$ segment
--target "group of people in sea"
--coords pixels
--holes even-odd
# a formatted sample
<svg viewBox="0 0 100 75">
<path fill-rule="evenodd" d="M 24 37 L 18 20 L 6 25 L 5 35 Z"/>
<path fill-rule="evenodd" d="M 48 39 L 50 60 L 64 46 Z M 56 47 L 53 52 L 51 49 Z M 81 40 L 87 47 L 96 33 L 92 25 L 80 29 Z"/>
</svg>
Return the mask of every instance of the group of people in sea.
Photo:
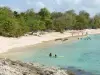
<svg viewBox="0 0 100 75">
<path fill-rule="evenodd" d="M 49 55 L 49 57 L 53 57 L 57 58 L 57 55 L 55 53 L 54 57 L 51 52 Z"/>
<path fill-rule="evenodd" d="M 78 38 L 78 40 L 83 40 L 81 39 L 87 40 L 91 40 L 91 38 L 89 37 L 85 37 L 87 38 Z"/>
</svg>

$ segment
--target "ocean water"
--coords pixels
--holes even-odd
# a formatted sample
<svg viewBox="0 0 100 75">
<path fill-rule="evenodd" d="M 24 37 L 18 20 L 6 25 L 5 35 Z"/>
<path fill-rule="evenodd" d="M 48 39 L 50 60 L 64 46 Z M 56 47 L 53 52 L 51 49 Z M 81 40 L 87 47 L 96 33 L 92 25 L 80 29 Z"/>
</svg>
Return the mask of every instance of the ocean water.
<svg viewBox="0 0 100 75">
<path fill-rule="evenodd" d="M 89 37 L 92 38 L 87 40 L 86 38 L 88 38 L 86 37 L 82 39 L 78 40 L 68 43 L 67 42 L 65 43 L 54 45 L 49 47 L 37 48 L 35 50 L 35 54 L 34 51 L 34 47 L 33 49 L 33 53 L 32 51 L 23 53 L 17 56 L 17 58 L 18 56 L 20 60 L 27 62 L 36 62 L 46 65 L 59 66 L 65 68 L 63 67 L 67 68 L 72 67 L 86 71 L 94 74 L 95 75 L 100 75 L 100 35 L 91 35 L 87 36 Z M 56 53 L 57 57 L 58 58 L 51 57 L 50 59 L 49 54 L 50 53 L 52 53 L 53 57 Z M 77 74 L 80 75 L 86 75 L 86 74 Z M 90 75 L 88 73 L 87 75 Z"/>
</svg>

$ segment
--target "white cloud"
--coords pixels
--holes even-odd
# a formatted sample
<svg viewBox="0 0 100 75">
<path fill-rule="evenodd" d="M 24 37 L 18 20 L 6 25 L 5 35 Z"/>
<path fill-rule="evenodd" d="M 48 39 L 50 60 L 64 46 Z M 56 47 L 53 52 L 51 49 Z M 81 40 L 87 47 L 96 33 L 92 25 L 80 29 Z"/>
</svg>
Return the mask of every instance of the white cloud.
<svg viewBox="0 0 100 75">
<path fill-rule="evenodd" d="M 36 3 L 36 7 L 40 9 L 40 8 L 44 8 L 45 6 L 46 5 L 42 2 L 40 1 Z"/>
<path fill-rule="evenodd" d="M 33 3 L 33 1 L 31 0 L 26 0 L 26 4 L 28 5 L 32 5 Z"/>
<path fill-rule="evenodd" d="M 94 4 L 95 3 L 96 4 L 100 4 L 100 0 L 95 0 Z"/>
<path fill-rule="evenodd" d="M 63 4 L 62 3 L 62 1 L 60 0 L 56 0 L 56 3 L 59 5 Z"/>
<path fill-rule="evenodd" d="M 82 0 L 75 0 L 74 3 L 77 4 L 81 3 Z"/>
<path fill-rule="evenodd" d="M 73 4 L 78 4 L 82 2 L 82 0 L 55 0 L 58 5 L 68 4 L 72 5 Z"/>
<path fill-rule="evenodd" d="M 21 9 L 17 8 L 12 8 L 13 11 L 21 12 Z"/>
<path fill-rule="evenodd" d="M 7 5 L 0 4 L 0 7 L 3 7 Z"/>
<path fill-rule="evenodd" d="M 13 2 L 12 0 L 10 4 L 10 0 L 8 3 L 5 3 L 0 5 L 1 7 L 6 6 L 10 7 L 11 8 L 15 8 L 12 10 L 22 11 L 26 10 L 30 8 L 35 8 L 33 9 L 37 11 L 44 7 L 48 7 L 47 8 L 51 10 L 49 11 L 59 11 L 57 12 L 61 11 L 62 12 L 73 9 L 77 12 L 79 12 L 81 10 L 85 10 L 91 13 L 91 15 L 96 14 L 94 13 L 99 13 L 100 11 L 99 12 L 100 8 L 100 0 L 13 0 Z M 19 8 L 23 9 L 21 10 L 17 8 Z M 17 4 L 18 1 L 19 4 Z M 0 3 L 2 3 L 1 1 Z M 14 7 L 15 6 L 17 7 Z"/>
<path fill-rule="evenodd" d="M 46 6 L 43 2 L 39 1 L 37 3 L 36 1 L 35 8 L 35 9 L 37 12 L 42 8 L 46 7 Z"/>
<path fill-rule="evenodd" d="M 79 10 L 84 10 L 88 12 L 92 15 L 96 14 L 96 13 L 100 12 L 99 9 L 100 11 L 100 0 L 55 0 L 57 5 L 51 6 L 52 8 L 55 7 L 55 10 L 59 11 L 63 11 L 61 12 L 73 9 L 77 12 L 81 11 Z M 51 2 L 51 4 L 52 4 L 52 3 Z M 60 6 L 59 7 L 59 5 L 60 5 Z"/>
</svg>

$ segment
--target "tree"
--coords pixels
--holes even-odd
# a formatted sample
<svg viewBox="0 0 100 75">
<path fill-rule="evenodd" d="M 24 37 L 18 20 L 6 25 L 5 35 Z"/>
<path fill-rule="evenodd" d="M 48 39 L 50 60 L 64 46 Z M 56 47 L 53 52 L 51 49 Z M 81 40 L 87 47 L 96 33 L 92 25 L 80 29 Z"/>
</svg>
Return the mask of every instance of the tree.
<svg viewBox="0 0 100 75">
<path fill-rule="evenodd" d="M 34 20 L 30 27 L 31 27 L 32 34 L 34 32 L 41 31 L 47 29 L 45 27 L 45 23 L 42 21 L 38 20 Z"/>
<path fill-rule="evenodd" d="M 0 28 L 0 33 L 5 36 L 16 36 L 14 35 L 18 26 L 18 24 L 14 19 L 8 18 L 4 20 L 0 20 L 0 26 L 1 30 Z"/>
<path fill-rule="evenodd" d="M 97 14 L 97 16 L 96 14 L 92 20 L 92 28 L 100 28 L 100 14 Z"/>
<path fill-rule="evenodd" d="M 14 37 L 19 37 L 27 33 L 28 32 L 33 32 L 31 33 L 39 31 L 51 30 L 55 30 L 61 32 L 62 32 L 67 29 L 75 29 L 80 30 L 88 28 L 100 28 L 100 14 L 96 14 L 93 18 L 90 18 L 90 16 L 88 12 L 84 11 L 80 11 L 79 14 L 76 14 L 74 10 L 69 10 L 63 13 L 61 12 L 54 12 L 50 13 L 50 12 L 47 8 L 43 8 L 37 13 L 33 11 L 35 10 L 31 9 L 28 9 L 27 11 L 19 13 L 16 11 L 12 11 L 10 8 L 6 7 L 0 7 L 0 35 Z"/>
<path fill-rule="evenodd" d="M 44 21 L 46 29 L 46 30 L 50 30 L 53 29 L 52 23 L 51 14 L 48 9 L 47 11 L 47 9 L 48 8 L 42 8 L 38 14 L 40 15 L 42 21 Z"/>
<path fill-rule="evenodd" d="M 66 11 L 64 14 L 64 15 L 66 18 L 66 29 L 73 29 L 76 23 L 76 16 L 77 16 L 74 10 L 68 10 L 70 11 Z"/>
<path fill-rule="evenodd" d="M 30 17 L 31 16 L 32 18 L 35 14 L 34 9 L 28 9 L 25 13 L 26 15 Z"/>
<path fill-rule="evenodd" d="M 52 30 L 53 28 L 53 24 L 51 19 L 46 19 L 45 21 L 45 25 L 47 30 Z"/>
<path fill-rule="evenodd" d="M 38 14 L 40 15 L 42 20 L 49 19 L 51 18 L 51 14 L 47 8 L 42 8 Z"/>
<path fill-rule="evenodd" d="M 75 26 L 73 27 L 76 29 L 81 29 L 79 30 L 84 29 L 85 29 L 89 28 L 90 18 L 88 13 L 84 11 L 80 11 L 79 14 L 78 16 L 77 14 L 76 21 L 77 21 Z"/>
<path fill-rule="evenodd" d="M 65 30 L 66 26 L 66 20 L 67 20 L 65 16 L 61 16 L 63 17 L 58 18 L 53 21 L 54 28 L 56 31 L 63 32 Z"/>
<path fill-rule="evenodd" d="M 9 17 L 13 18 L 14 17 L 13 13 L 11 9 L 7 7 L 0 7 L 0 16 L 3 15 L 1 16 Z"/>
<path fill-rule="evenodd" d="M 44 21 L 39 21 L 39 30 L 42 31 L 46 30 L 45 23 Z"/>
<path fill-rule="evenodd" d="M 58 12 L 52 12 L 51 14 L 51 18 L 54 19 L 56 19 L 64 15 L 62 14 L 64 13 Z"/>
<path fill-rule="evenodd" d="M 14 11 L 14 15 L 16 18 L 20 16 L 19 15 L 17 11 Z"/>
</svg>

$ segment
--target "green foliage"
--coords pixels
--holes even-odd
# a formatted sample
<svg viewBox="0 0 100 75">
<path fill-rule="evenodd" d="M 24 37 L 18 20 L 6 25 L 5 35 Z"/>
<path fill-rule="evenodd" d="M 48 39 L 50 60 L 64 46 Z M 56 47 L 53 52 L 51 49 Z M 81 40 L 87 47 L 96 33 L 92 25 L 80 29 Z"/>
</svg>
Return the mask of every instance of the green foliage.
<svg viewBox="0 0 100 75">
<path fill-rule="evenodd" d="M 50 18 L 51 18 L 51 14 L 47 8 L 42 8 L 39 13 L 39 15 L 40 15 L 42 20 L 44 20 Z"/>
<path fill-rule="evenodd" d="M 85 11 L 80 11 L 79 14 L 76 14 L 74 10 L 70 10 L 63 13 L 61 12 L 54 12 L 50 13 L 50 11 L 46 8 L 42 8 L 38 13 L 34 12 L 34 10 L 33 9 L 29 9 L 25 12 L 18 13 L 17 11 L 12 11 L 10 8 L 6 7 L 0 7 L 0 35 L 6 36 L 9 37 L 18 37 L 22 36 L 27 33 L 30 32 L 35 32 L 49 30 L 55 30 L 59 32 L 63 32 L 63 31 L 68 29 L 73 30 L 71 29 L 80 30 L 90 28 L 100 28 L 100 14 L 98 14 L 91 18 L 89 14 Z"/>
<path fill-rule="evenodd" d="M 97 14 L 97 16 L 96 14 L 92 20 L 92 22 L 93 26 L 91 27 L 96 28 L 100 28 L 100 14 Z"/>
<path fill-rule="evenodd" d="M 63 16 L 63 17 L 58 18 L 54 20 L 53 25 L 54 23 L 54 29 L 57 31 L 63 32 L 66 27 L 66 19 L 67 21 L 66 17 Z"/>
<path fill-rule="evenodd" d="M 8 18 L 7 19 L 0 21 L 0 33 L 5 36 L 14 36 L 12 37 L 18 36 L 16 34 L 18 26 L 18 24 L 15 20 Z"/>
<path fill-rule="evenodd" d="M 75 10 L 70 10 L 66 12 L 65 11 L 64 15 L 66 18 L 66 29 L 74 29 L 74 25 L 76 24 L 76 15 L 74 11 Z"/>
<path fill-rule="evenodd" d="M 51 18 L 54 19 L 56 19 L 64 15 L 62 14 L 64 13 L 58 12 L 52 12 L 51 14 Z"/>
<path fill-rule="evenodd" d="M 49 29 L 52 30 L 53 28 L 52 20 L 50 19 L 46 19 L 45 22 L 46 29 L 49 30 Z"/>
<path fill-rule="evenodd" d="M 7 17 L 12 17 L 13 18 L 14 17 L 13 13 L 10 8 L 6 7 L 0 7 L 0 17 L 1 15 Z"/>
</svg>

